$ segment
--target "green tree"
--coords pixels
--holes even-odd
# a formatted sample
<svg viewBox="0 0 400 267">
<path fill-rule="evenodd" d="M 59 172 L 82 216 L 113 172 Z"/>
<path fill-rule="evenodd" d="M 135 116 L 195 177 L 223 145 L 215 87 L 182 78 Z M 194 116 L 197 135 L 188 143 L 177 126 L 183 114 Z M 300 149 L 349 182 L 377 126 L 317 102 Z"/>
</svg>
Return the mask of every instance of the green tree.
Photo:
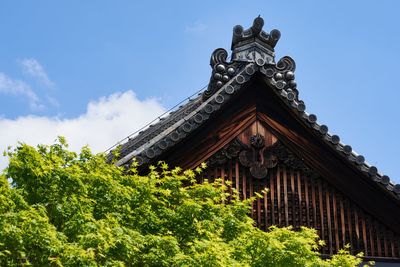
<svg viewBox="0 0 400 267">
<path fill-rule="evenodd" d="M 104 154 L 93 155 L 86 146 L 78 154 L 67 150 L 67 144 L 62 137 L 54 145 L 35 148 L 21 143 L 13 150 L 8 151 L 9 165 L 0 177 L 0 266 L 38 266 L 356 266 L 361 262 L 360 258 L 351 255 L 345 250 L 327 260 L 322 260 L 317 253 L 321 245 L 315 230 L 306 228 L 294 232 L 290 227 L 284 228 L 271 227 L 267 233 L 254 227 L 254 222 L 248 215 L 252 199 L 240 200 L 236 192 L 229 202 L 226 187 L 220 180 L 198 184 L 195 177 L 204 167 L 186 171 L 176 168 L 171 170 L 164 162 L 150 168 L 149 174 L 145 176 L 139 174 L 135 165 L 128 171 L 107 162 Z"/>
</svg>

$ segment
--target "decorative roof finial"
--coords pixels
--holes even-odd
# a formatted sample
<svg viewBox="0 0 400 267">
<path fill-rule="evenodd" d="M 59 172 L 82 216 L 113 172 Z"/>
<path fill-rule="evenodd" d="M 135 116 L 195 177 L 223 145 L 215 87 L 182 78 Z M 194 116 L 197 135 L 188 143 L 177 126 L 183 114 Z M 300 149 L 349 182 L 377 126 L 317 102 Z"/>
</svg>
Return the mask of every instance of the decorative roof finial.
<svg viewBox="0 0 400 267">
<path fill-rule="evenodd" d="M 246 62 L 255 61 L 257 62 L 258 58 L 260 62 L 263 61 L 261 65 L 265 63 L 274 64 L 274 48 L 281 36 L 280 31 L 275 29 L 268 33 L 262 30 L 264 24 L 264 20 L 259 16 L 253 20 L 253 24 L 250 28 L 245 31 L 241 25 L 236 25 L 233 29 L 232 46 L 231 45 L 232 53 L 232 61 L 244 61 Z"/>
<path fill-rule="evenodd" d="M 230 62 L 227 61 L 228 57 L 228 52 L 222 48 L 218 48 L 213 52 L 210 60 L 210 64 L 213 70 L 208 87 L 203 93 L 203 99 L 206 100 L 238 74 L 244 65 L 250 63 L 255 64 L 254 66 L 262 67 L 271 66 L 276 68 L 280 72 L 287 71 L 291 71 L 287 76 L 290 81 L 291 88 L 296 92 L 296 86 L 293 72 L 295 68 L 295 63 L 291 58 L 287 57 L 282 58 L 276 65 L 275 58 L 274 48 L 280 37 L 280 32 L 274 29 L 269 33 L 263 32 L 264 20 L 259 16 L 254 19 L 253 24 L 249 29 L 244 30 L 242 26 L 238 25 L 233 28 L 232 48 L 232 56 Z M 254 67 L 248 68 L 248 74 L 253 74 L 255 71 Z M 282 90 L 288 84 L 280 82 L 278 83 Z M 278 76 L 282 76 L 277 80 L 283 80 L 283 74 L 278 72 Z"/>
</svg>

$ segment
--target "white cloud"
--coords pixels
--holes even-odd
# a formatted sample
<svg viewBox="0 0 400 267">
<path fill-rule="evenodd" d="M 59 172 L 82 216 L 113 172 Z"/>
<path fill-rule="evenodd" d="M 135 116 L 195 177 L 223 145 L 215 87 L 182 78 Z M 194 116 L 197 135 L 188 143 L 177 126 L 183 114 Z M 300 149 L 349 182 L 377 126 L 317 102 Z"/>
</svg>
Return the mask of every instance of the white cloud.
<svg viewBox="0 0 400 267">
<path fill-rule="evenodd" d="M 31 88 L 29 85 L 24 82 L 19 80 L 15 80 L 9 77 L 5 74 L 0 72 L 0 93 L 17 96 L 21 96 L 27 98 L 29 102 L 30 108 L 34 110 L 39 110 L 44 108 L 44 107 L 40 102 L 39 98 Z"/>
<path fill-rule="evenodd" d="M 51 81 L 44 68 L 36 59 L 32 58 L 28 58 L 20 61 L 20 63 L 23 69 L 24 73 L 34 78 L 42 85 L 49 88 L 53 88 L 55 84 Z"/>
<path fill-rule="evenodd" d="M 82 146 L 88 144 L 94 152 L 103 152 L 122 138 L 143 126 L 150 121 L 166 111 L 156 99 L 139 100 L 136 96 L 133 91 L 127 91 L 123 93 L 116 93 L 109 96 L 100 98 L 99 100 L 90 102 L 85 113 L 75 118 L 67 119 L 63 119 L 55 117 L 35 116 L 33 115 L 20 117 L 15 120 L 0 118 L 0 151 L 4 151 L 9 145 L 14 146 L 20 141 L 31 145 L 44 144 L 52 144 L 59 135 L 66 137 L 72 151 L 79 151 Z M 0 170 L 7 166 L 6 157 L 0 158 Z"/>
<path fill-rule="evenodd" d="M 192 24 L 187 26 L 186 25 L 185 31 L 188 32 L 199 33 L 205 31 L 207 29 L 207 25 L 200 21 L 197 21 Z"/>
</svg>

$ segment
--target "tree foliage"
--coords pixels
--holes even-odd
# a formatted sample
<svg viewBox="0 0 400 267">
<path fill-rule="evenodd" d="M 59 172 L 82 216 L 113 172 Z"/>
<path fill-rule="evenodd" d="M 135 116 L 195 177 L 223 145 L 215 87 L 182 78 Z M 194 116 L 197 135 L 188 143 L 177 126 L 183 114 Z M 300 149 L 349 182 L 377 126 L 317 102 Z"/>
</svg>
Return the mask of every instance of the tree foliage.
<svg viewBox="0 0 400 267">
<path fill-rule="evenodd" d="M 326 261 L 317 256 L 321 244 L 315 230 L 306 228 L 294 231 L 289 227 L 283 228 L 271 227 L 267 233 L 254 227 L 254 222 L 248 215 L 252 199 L 240 200 L 237 193 L 228 203 L 226 186 L 219 180 L 197 184 L 195 178 L 204 166 L 195 170 L 183 171 L 179 167 L 171 170 L 164 162 L 150 168 L 149 175 L 140 176 L 134 163 L 129 172 L 106 162 L 104 154 L 93 155 L 86 146 L 79 154 L 68 151 L 64 138 L 60 138 L 54 145 L 35 148 L 21 143 L 16 149 L 8 151 L 9 165 L 0 177 L 0 266 L 32 265 L 37 266 L 357 266 L 361 260 L 344 250 Z"/>
</svg>

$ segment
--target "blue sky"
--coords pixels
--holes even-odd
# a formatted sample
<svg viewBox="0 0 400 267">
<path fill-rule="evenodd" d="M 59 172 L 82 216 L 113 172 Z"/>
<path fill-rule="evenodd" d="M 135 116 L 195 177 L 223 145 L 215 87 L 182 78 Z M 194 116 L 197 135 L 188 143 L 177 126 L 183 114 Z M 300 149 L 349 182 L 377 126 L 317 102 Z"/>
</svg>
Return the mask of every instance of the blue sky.
<svg viewBox="0 0 400 267">
<path fill-rule="evenodd" d="M 398 100 L 400 96 L 399 70 L 400 54 L 400 1 L 395 1 L 144 1 L 0 1 L 0 105 L 0 148 L 14 144 L 19 140 L 34 144 L 38 142 L 51 143 L 58 134 L 67 136 L 73 148 L 89 143 L 95 151 L 102 151 L 178 102 L 206 85 L 210 76 L 209 58 L 214 48 L 223 47 L 229 51 L 233 25 L 240 24 L 247 28 L 258 14 L 264 18 L 266 31 L 276 27 L 283 35 L 276 47 L 277 58 L 290 54 L 297 62 L 296 78 L 301 99 L 305 101 L 308 112 L 317 114 L 319 123 L 328 125 L 331 132 L 340 136 L 342 141 L 364 156 L 370 164 L 376 165 L 381 173 L 400 183 L 399 152 L 400 148 Z"/>
</svg>

